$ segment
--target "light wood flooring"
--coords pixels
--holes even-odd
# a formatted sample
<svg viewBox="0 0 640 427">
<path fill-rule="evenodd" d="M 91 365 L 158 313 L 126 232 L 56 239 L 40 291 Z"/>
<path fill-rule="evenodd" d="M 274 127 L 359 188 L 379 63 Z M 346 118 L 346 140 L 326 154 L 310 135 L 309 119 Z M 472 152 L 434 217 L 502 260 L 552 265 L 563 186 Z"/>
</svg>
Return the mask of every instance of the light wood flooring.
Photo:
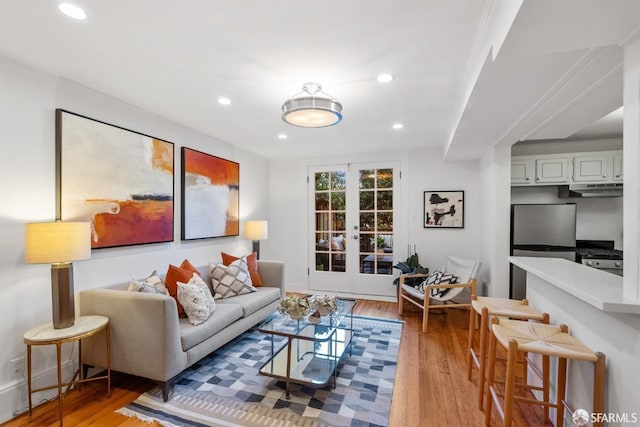
<svg viewBox="0 0 640 427">
<path fill-rule="evenodd" d="M 403 329 L 389 423 L 391 427 L 456 426 L 484 426 L 484 413 L 477 408 L 477 370 L 473 370 L 473 381 L 467 381 L 467 370 L 468 310 L 448 309 L 446 314 L 430 314 L 428 334 L 421 333 L 421 313 L 412 308 L 407 308 L 404 316 L 398 316 L 396 303 L 360 300 L 354 310 L 354 314 L 405 320 Z M 150 381 L 127 375 L 114 373 L 112 380 L 112 395 L 109 400 L 106 395 L 106 385 L 99 381 L 85 384 L 81 391 L 71 390 L 64 401 L 64 426 L 150 426 L 145 423 L 116 414 L 114 411 L 136 399 L 139 395 L 155 386 Z M 53 401 L 35 407 L 32 418 L 27 413 L 7 422 L 3 426 L 59 426 L 57 402 Z M 524 405 L 516 407 L 515 426 L 543 426 L 542 409 Z M 491 426 L 501 425 L 495 415 Z"/>
</svg>

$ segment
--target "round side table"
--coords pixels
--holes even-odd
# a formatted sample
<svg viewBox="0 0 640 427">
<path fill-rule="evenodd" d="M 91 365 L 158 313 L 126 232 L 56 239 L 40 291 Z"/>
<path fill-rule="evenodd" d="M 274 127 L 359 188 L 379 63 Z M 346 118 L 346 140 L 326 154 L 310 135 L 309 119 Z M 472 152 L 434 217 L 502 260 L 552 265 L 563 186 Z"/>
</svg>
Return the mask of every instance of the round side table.
<svg viewBox="0 0 640 427">
<path fill-rule="evenodd" d="M 61 426 L 63 425 L 63 399 L 72 385 L 102 379 L 107 379 L 108 397 L 110 397 L 111 363 L 111 350 L 109 320 L 106 316 L 90 315 L 77 318 L 73 326 L 62 329 L 54 329 L 52 323 L 39 326 L 28 331 L 23 335 L 23 340 L 27 347 L 27 374 L 29 409 L 30 417 L 32 413 L 32 393 L 57 388 L 58 392 L 59 421 Z M 55 345 L 57 358 L 57 384 L 36 389 L 32 389 L 32 357 L 31 346 Z M 82 377 L 82 339 L 96 335 L 104 331 L 106 337 L 107 371 L 106 375 L 86 379 Z M 63 383 L 61 361 L 61 347 L 63 343 L 73 342 L 78 340 L 78 368 L 69 382 Z M 62 386 L 66 386 L 66 391 L 62 392 Z"/>
</svg>

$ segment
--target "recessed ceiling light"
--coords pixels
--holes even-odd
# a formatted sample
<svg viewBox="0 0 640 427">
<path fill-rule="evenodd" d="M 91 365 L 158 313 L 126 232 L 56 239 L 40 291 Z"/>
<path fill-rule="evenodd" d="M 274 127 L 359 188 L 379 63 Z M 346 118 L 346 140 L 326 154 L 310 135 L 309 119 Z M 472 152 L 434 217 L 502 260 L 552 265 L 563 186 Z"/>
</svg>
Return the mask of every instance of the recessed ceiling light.
<svg viewBox="0 0 640 427">
<path fill-rule="evenodd" d="M 219 97 L 218 99 L 218 103 L 222 105 L 229 105 L 231 104 L 231 100 L 229 98 L 225 97 Z"/>
<path fill-rule="evenodd" d="M 377 76 L 377 81 L 380 83 L 388 83 L 394 80 L 395 77 L 391 74 L 387 73 L 384 73 Z"/>
<path fill-rule="evenodd" d="M 404 127 L 402 123 L 394 123 L 392 126 L 393 129 L 398 130 L 403 129 L 403 127 Z"/>
<path fill-rule="evenodd" d="M 280 133 L 279 135 L 278 133 L 278 138 L 281 140 L 286 140 L 288 136 L 284 133 Z"/>
<path fill-rule="evenodd" d="M 80 20 L 84 20 L 87 16 L 84 10 L 77 6 L 69 3 L 60 3 L 58 7 L 61 12 L 70 17 L 74 19 Z"/>
</svg>

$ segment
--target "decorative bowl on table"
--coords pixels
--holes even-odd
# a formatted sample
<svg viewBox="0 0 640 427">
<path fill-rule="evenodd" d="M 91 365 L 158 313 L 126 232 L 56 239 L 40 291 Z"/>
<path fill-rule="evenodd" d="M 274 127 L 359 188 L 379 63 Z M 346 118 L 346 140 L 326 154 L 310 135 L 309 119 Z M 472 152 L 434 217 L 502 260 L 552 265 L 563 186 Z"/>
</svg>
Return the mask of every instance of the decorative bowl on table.
<svg viewBox="0 0 640 427">
<path fill-rule="evenodd" d="M 336 312 L 338 307 L 337 299 L 335 296 L 323 295 L 312 295 L 309 300 L 312 310 L 320 317 L 332 314 Z"/>
<path fill-rule="evenodd" d="M 303 318 L 308 315 L 311 309 L 309 301 L 306 296 L 298 295 L 291 295 L 282 300 L 278 309 L 278 312 L 289 317 L 294 320 L 299 320 Z"/>
</svg>

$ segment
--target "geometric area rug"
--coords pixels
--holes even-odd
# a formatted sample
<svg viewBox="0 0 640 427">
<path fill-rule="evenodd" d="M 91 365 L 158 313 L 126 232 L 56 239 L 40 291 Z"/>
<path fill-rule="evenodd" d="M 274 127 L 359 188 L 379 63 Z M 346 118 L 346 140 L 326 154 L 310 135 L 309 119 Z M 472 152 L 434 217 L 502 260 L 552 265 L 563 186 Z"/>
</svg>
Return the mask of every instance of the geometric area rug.
<svg viewBox="0 0 640 427">
<path fill-rule="evenodd" d="M 161 389 L 157 387 L 143 394 L 130 404 L 116 411 L 123 415 L 169 427 L 180 426 L 267 426 L 271 427 L 288 426 L 320 427 L 329 426 L 387 426 L 397 363 L 398 351 L 403 322 L 399 321 L 353 315 L 353 324 L 355 332 L 351 357 L 347 356 L 339 366 L 336 389 L 331 380 L 327 386 L 320 388 L 290 384 L 290 399 L 285 399 L 285 383 L 257 373 L 271 354 L 271 336 L 261 333 L 254 327 L 184 371 L 175 381 L 168 402 L 163 402 Z"/>
</svg>

